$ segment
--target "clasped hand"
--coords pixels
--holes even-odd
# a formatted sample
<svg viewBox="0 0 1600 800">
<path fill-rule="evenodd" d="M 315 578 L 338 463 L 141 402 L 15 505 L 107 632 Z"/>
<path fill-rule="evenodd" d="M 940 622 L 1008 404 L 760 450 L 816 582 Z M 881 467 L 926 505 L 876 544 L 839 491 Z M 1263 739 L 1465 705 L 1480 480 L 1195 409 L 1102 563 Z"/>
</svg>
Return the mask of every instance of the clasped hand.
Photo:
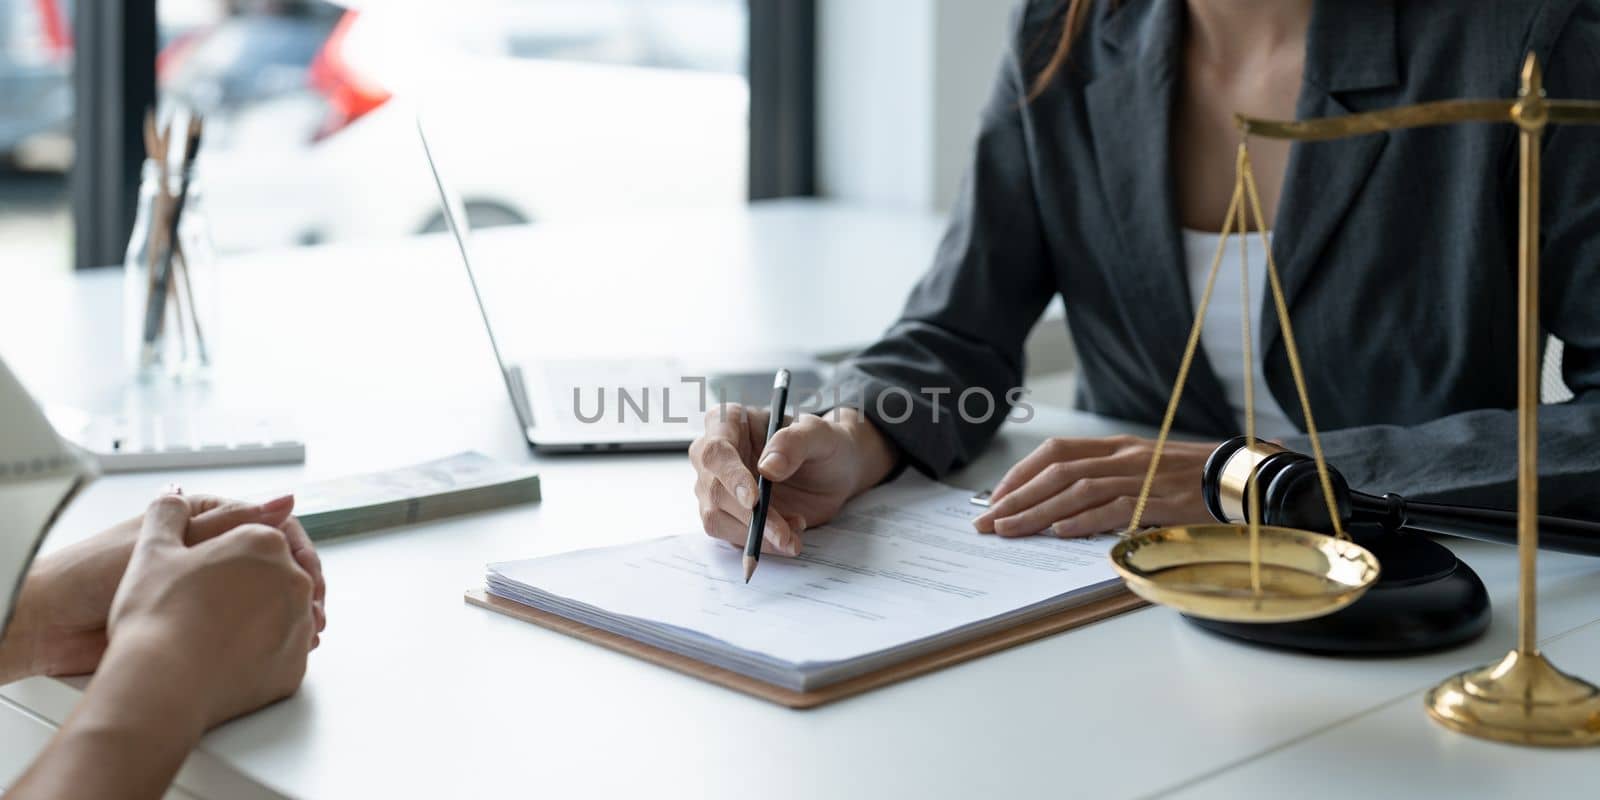
<svg viewBox="0 0 1600 800">
<path fill-rule="evenodd" d="M 133 570 L 129 564 L 137 550 L 153 548 L 147 541 L 197 551 L 186 569 L 217 574 L 233 574 L 228 564 L 203 562 L 206 557 L 220 562 L 219 553 L 239 546 L 235 538 L 274 539 L 279 543 L 286 560 L 307 584 L 305 617 L 307 649 L 314 648 L 326 623 L 324 601 L 326 589 L 319 558 L 303 527 L 292 517 L 293 497 L 285 497 L 262 504 L 223 500 L 215 496 L 169 496 L 159 499 L 146 514 L 124 522 L 100 534 L 39 559 L 23 584 L 12 620 L 0 645 L 0 683 L 31 675 L 70 675 L 94 672 L 107 650 L 114 598 L 131 607 L 139 593 L 180 594 L 175 586 L 157 585 L 167 579 L 152 577 L 150 569 Z M 182 603 L 207 615 L 231 593 L 236 597 L 246 588 L 217 585 L 183 592 Z M 274 594 L 299 579 L 287 574 L 277 587 L 262 585 L 260 591 Z M 276 600 L 272 597 L 242 596 L 237 602 L 253 603 Z M 198 548 L 214 542 L 203 557 Z M 206 655 L 195 652 L 196 661 L 204 662 Z"/>
<path fill-rule="evenodd" d="M 184 497 L 174 492 L 156 499 L 143 516 L 40 560 L 24 583 L 14 619 L 0 643 L 0 681 L 31 674 L 95 672 L 83 696 L 45 748 L 10 789 L 17 797 L 156 797 L 165 794 L 181 764 L 207 729 L 292 694 L 302 682 L 308 657 L 325 622 L 321 566 L 303 528 L 290 515 L 294 500 L 289 496 L 261 505 Z"/>
</svg>

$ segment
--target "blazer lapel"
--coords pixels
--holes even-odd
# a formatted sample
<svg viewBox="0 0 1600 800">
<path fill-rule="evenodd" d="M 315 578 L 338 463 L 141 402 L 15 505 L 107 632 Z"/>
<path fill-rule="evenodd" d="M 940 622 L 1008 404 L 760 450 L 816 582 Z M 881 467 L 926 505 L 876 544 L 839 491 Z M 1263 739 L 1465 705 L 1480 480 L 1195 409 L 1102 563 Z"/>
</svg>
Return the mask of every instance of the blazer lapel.
<svg viewBox="0 0 1600 800">
<path fill-rule="evenodd" d="M 1322 261 L 1322 255 L 1338 230 L 1391 136 L 1387 132 L 1349 139 L 1293 144 L 1274 228 L 1272 248 L 1287 306 L 1293 315 L 1295 300 L 1318 273 L 1339 267 Z M 1308 85 L 1302 95 L 1300 119 L 1350 113 L 1337 99 Z M 1276 309 L 1269 289 L 1264 295 L 1261 321 L 1262 355 L 1282 344 Z M 1284 406 L 1291 419 L 1300 419 L 1298 404 L 1292 409 Z"/>
<path fill-rule="evenodd" d="M 1178 79 L 1174 61 L 1181 48 L 1181 0 L 1157 0 L 1150 14 L 1118 13 L 1108 19 L 1101 38 L 1120 51 L 1121 63 L 1084 87 L 1102 192 L 1124 257 L 1115 267 L 1117 282 L 1127 288 L 1117 293 L 1127 318 L 1139 327 L 1139 341 L 1129 344 L 1140 354 L 1157 385 L 1172 387 L 1194 317 L 1177 219 L 1170 141 L 1173 96 Z M 1232 431 L 1237 426 L 1220 382 L 1200 348 L 1190 371 L 1178 417 L 1178 427 L 1194 431 Z"/>
<path fill-rule="evenodd" d="M 1272 249 L 1291 316 L 1294 312 L 1295 300 L 1320 273 L 1341 267 L 1324 261 L 1323 255 L 1361 192 L 1392 134 L 1381 133 L 1340 140 L 1293 144 L 1274 227 Z M 1392 5 L 1384 0 L 1339 0 L 1338 21 L 1326 13 L 1330 4 L 1319 1 L 1308 35 L 1305 75 L 1297 108 L 1297 119 L 1344 115 L 1352 112 L 1338 97 L 1338 93 L 1384 89 L 1398 85 Z M 1260 357 L 1275 356 L 1284 343 L 1270 290 L 1263 296 Z M 1289 418 L 1304 426 L 1298 402 L 1281 403 Z"/>
</svg>

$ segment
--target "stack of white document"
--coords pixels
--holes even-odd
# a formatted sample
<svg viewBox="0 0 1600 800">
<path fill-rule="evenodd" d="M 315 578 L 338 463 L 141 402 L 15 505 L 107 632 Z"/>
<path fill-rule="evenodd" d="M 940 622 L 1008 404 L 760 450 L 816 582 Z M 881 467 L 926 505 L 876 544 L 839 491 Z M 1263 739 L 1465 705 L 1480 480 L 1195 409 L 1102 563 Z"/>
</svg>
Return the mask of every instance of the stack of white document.
<svg viewBox="0 0 1600 800">
<path fill-rule="evenodd" d="M 697 533 L 488 566 L 487 589 L 491 594 L 791 690 L 810 691 L 1109 596 L 1122 588 L 1106 558 L 1114 536 L 1064 540 L 1041 536 L 1010 540 L 976 532 L 970 521 L 984 510 L 969 503 L 971 493 L 910 476 L 856 498 L 833 523 L 805 532 L 803 553 L 794 559 L 765 554 L 751 583 L 743 583 L 741 551 Z"/>
</svg>

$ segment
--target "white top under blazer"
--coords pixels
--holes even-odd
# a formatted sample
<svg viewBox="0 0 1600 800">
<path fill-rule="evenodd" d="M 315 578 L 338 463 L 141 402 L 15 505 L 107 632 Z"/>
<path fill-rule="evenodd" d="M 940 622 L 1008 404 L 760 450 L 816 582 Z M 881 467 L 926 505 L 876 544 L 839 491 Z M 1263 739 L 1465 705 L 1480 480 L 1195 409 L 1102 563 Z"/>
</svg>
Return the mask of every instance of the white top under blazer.
<svg viewBox="0 0 1600 800">
<path fill-rule="evenodd" d="M 1221 382 L 1242 434 L 1245 428 L 1244 367 L 1241 324 L 1240 257 L 1240 236 L 1230 236 L 1226 243 L 1201 338 L 1201 344 L 1211 365 Z M 1255 360 L 1253 371 L 1256 435 L 1262 438 L 1275 439 L 1300 433 L 1267 388 L 1261 369 L 1261 319 L 1266 287 L 1266 253 L 1259 235 L 1252 233 L 1245 237 L 1248 258 L 1250 295 L 1248 309 Z M 1182 236 L 1192 306 L 1197 312 L 1209 271 L 1221 234 L 1183 229 Z"/>
</svg>

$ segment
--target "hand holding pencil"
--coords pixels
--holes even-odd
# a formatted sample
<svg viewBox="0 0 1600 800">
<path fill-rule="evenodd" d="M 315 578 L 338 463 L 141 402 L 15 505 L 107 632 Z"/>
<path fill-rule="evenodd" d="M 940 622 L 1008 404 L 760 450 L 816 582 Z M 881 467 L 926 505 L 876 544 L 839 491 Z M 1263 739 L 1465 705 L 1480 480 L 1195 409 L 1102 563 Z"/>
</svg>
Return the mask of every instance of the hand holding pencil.
<svg viewBox="0 0 1600 800">
<path fill-rule="evenodd" d="M 705 533 L 742 549 L 749 541 L 759 496 L 758 475 L 771 483 L 769 512 L 759 529 L 761 553 L 794 556 L 800 552 L 804 530 L 833 520 L 846 501 L 881 482 L 893 470 L 899 455 L 890 442 L 865 418 L 849 407 L 821 414 L 798 414 L 790 424 L 774 428 L 770 409 L 731 404 L 710 408 L 705 419 L 705 433 L 690 447 L 690 459 L 697 472 L 695 491 Z"/>
<path fill-rule="evenodd" d="M 769 514 L 772 497 L 773 481 L 765 475 L 759 475 L 757 482 L 757 499 L 747 531 L 743 561 L 744 580 L 748 584 L 759 562 L 766 521 Z M 788 369 L 780 369 L 775 376 L 772 399 L 769 405 L 769 423 L 767 431 L 767 441 L 772 442 L 783 427 L 787 411 L 791 374 Z M 804 524 L 803 519 L 799 524 L 803 530 Z M 764 461 L 772 456 L 765 456 Z"/>
</svg>

